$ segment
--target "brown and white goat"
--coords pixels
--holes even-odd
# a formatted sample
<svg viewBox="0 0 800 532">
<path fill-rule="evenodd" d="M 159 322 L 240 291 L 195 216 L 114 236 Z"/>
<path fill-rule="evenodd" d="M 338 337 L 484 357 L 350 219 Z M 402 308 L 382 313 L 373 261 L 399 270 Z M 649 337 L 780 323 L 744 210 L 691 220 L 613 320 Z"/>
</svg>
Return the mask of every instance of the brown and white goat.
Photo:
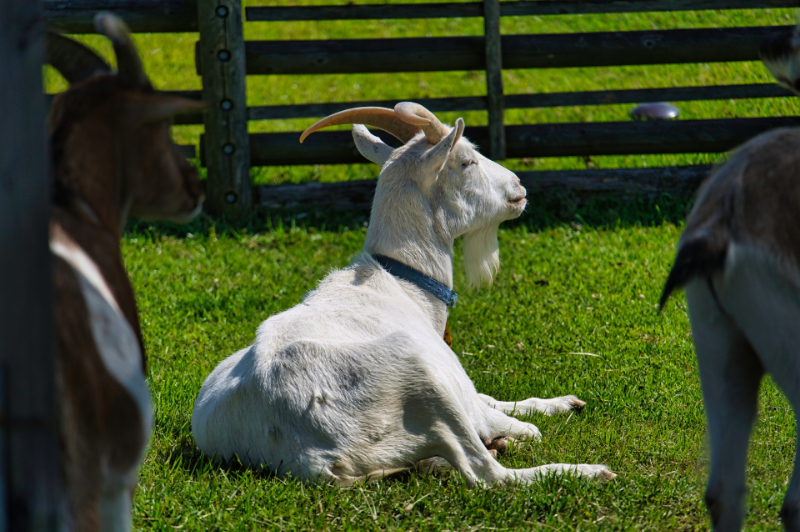
<svg viewBox="0 0 800 532">
<path fill-rule="evenodd" d="M 761 379 L 767 371 L 792 404 L 796 414 L 800 411 L 800 312 L 800 129 L 777 129 L 755 137 L 734 152 L 727 162 L 718 167 L 703 185 L 679 243 L 677 255 L 660 300 L 662 308 L 673 289 L 685 287 L 711 443 L 711 467 L 705 497 L 715 531 L 738 531 L 743 523 L 746 496 L 745 471 L 749 436 L 757 414 L 757 398 Z M 765 43 L 760 57 L 779 83 L 797 92 L 800 88 L 800 41 L 796 32 Z M 780 514 L 786 530 L 800 531 L 800 476 L 797 459 Z"/>
<path fill-rule="evenodd" d="M 152 408 L 145 378 L 145 358 L 134 294 L 120 255 L 120 238 L 128 216 L 188 221 L 200 211 L 204 197 L 196 170 L 187 162 L 169 136 L 169 121 L 175 113 L 201 108 L 203 104 L 157 93 L 147 79 L 125 23 L 111 14 L 99 14 L 94 21 L 98 31 L 112 39 L 119 70 L 114 74 L 105 62 L 83 45 L 56 34 L 47 35 L 47 59 L 72 85 L 67 91 L 55 97 L 48 120 L 52 160 L 54 205 L 50 224 L 56 323 L 56 375 L 62 470 L 69 503 L 68 529 L 84 531 L 123 531 L 131 528 L 131 505 L 137 474 L 152 429 Z"/>
</svg>

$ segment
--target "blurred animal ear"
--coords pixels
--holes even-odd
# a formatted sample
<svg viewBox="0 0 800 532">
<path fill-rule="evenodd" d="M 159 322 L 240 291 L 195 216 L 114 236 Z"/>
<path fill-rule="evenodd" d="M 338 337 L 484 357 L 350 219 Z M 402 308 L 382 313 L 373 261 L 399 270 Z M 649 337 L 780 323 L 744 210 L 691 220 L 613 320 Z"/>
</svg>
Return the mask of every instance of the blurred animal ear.
<svg viewBox="0 0 800 532">
<path fill-rule="evenodd" d="M 438 143 L 421 158 L 421 166 L 423 170 L 423 178 L 427 181 L 422 185 L 427 186 L 432 185 L 437 179 L 439 174 L 444 167 L 450 155 L 451 151 L 463 134 L 464 126 L 463 118 L 459 118 L 456 123 L 451 132 Z"/>
<path fill-rule="evenodd" d="M 203 111 L 207 107 L 206 103 L 179 97 L 157 94 L 159 95 L 148 95 L 142 100 L 140 109 L 138 109 L 135 118 L 138 123 L 144 124 L 157 122 L 171 118 L 178 114 Z"/>
<path fill-rule="evenodd" d="M 132 38 L 129 28 L 122 19 L 109 12 L 98 12 L 94 19 L 95 28 L 98 32 L 109 38 L 112 42 L 117 62 L 117 79 L 122 86 L 132 88 L 150 88 L 151 84 L 143 68 L 142 62 Z"/>
<path fill-rule="evenodd" d="M 46 36 L 46 49 L 45 62 L 52 66 L 72 85 L 98 74 L 109 74 L 111 70 L 107 63 L 96 53 L 81 43 L 53 32 L 47 31 Z"/>
<path fill-rule="evenodd" d="M 375 135 L 371 134 L 365 126 L 360 124 L 353 125 L 352 133 L 354 141 L 359 152 L 366 158 L 372 162 L 382 167 L 384 163 L 388 160 L 394 150 Z"/>
</svg>

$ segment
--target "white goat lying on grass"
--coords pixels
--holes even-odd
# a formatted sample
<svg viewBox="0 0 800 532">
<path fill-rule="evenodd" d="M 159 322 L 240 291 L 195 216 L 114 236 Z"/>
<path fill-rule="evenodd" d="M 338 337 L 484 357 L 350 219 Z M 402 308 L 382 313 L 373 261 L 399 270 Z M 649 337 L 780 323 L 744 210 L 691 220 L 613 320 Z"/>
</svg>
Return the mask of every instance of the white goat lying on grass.
<svg viewBox="0 0 800 532">
<path fill-rule="evenodd" d="M 746 496 L 745 476 L 749 435 L 756 417 L 758 391 L 763 374 L 768 371 L 794 408 L 796 416 L 800 411 L 800 246 L 800 128 L 773 130 L 755 137 L 734 152 L 728 161 L 716 169 L 703 185 L 679 243 L 677 257 L 665 285 L 661 300 L 662 308 L 672 291 L 685 285 L 711 443 L 711 466 L 705 497 L 715 531 L 736 531 L 743 525 Z M 761 59 L 781 84 L 800 94 L 800 38 L 796 30 L 762 45 Z M 797 461 L 780 513 L 785 530 L 800 531 L 800 478 Z"/>
<path fill-rule="evenodd" d="M 204 453 L 227 461 L 235 455 L 244 463 L 306 480 L 327 479 L 344 485 L 411 467 L 423 460 L 440 457 L 459 470 L 469 485 L 533 481 L 548 473 L 569 471 L 580 475 L 614 477 L 606 466 L 557 464 L 518 470 L 505 469 L 488 449 L 503 448 L 507 438 L 539 439 L 539 429 L 502 413 L 561 412 L 584 406 L 575 396 L 502 403 L 477 392 L 455 354 L 443 340 L 449 302 L 455 302 L 452 287 L 453 240 L 463 234 L 466 271 L 471 284 L 490 283 L 499 265 L 497 231 L 500 222 L 518 217 L 526 206 L 525 193 L 516 175 L 480 155 L 462 135 L 464 124 L 460 118 L 453 129 L 443 125 L 430 111 L 414 103 L 401 103 L 393 109 L 357 108 L 332 115 L 309 128 L 300 139 L 321 128 L 337 124 L 366 124 L 384 129 L 405 143 L 393 150 L 361 125 L 352 128 L 357 147 L 366 158 L 382 167 L 363 253 L 346 269 L 332 272 L 297 306 L 266 320 L 260 327 L 254 344 L 223 361 L 207 378 L 196 401 L 192 421 L 195 441 Z"/>
</svg>

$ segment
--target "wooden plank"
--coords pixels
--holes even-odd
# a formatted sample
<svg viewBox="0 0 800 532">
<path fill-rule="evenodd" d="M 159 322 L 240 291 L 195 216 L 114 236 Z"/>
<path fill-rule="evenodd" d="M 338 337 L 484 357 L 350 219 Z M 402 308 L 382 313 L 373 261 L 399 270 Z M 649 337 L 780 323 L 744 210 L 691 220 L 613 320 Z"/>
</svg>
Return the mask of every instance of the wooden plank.
<svg viewBox="0 0 800 532">
<path fill-rule="evenodd" d="M 194 145 L 178 145 L 179 150 L 186 159 L 192 159 L 196 157 L 196 149 Z"/>
<path fill-rule="evenodd" d="M 255 106 L 249 108 L 249 120 L 305 118 L 323 117 L 347 109 L 355 107 L 373 106 L 393 108 L 395 104 L 404 100 L 370 100 L 366 101 L 289 105 Z M 486 110 L 486 97 L 480 96 L 473 97 L 435 98 L 417 98 L 412 100 L 424 106 L 433 112 L 439 112 L 473 110 Z"/>
<path fill-rule="evenodd" d="M 252 199 L 249 172 L 250 150 L 247 128 L 247 116 L 245 86 L 245 61 L 241 5 L 240 0 L 198 0 L 198 12 L 200 31 L 199 51 L 197 64 L 203 66 L 203 99 L 210 105 L 204 114 L 205 131 L 203 151 L 205 163 L 208 169 L 206 209 L 212 214 L 218 216 L 223 214 L 235 219 L 245 216 L 250 208 Z"/>
<path fill-rule="evenodd" d="M 445 3 L 402 4 L 388 5 L 384 4 L 253 7 L 246 8 L 247 21 L 309 21 L 387 19 L 454 18 L 483 16 L 482 7 L 476 2 L 451 2 Z M 501 16 L 515 16 L 647 12 L 777 8 L 789 8 L 800 7 L 800 0 L 596 0 L 562 1 L 535 1 L 501 2 Z"/>
<path fill-rule="evenodd" d="M 565 92 L 510 95 L 505 96 L 505 108 L 539 108 L 569 106 L 601 105 L 665 101 L 672 102 L 785 97 L 794 97 L 794 93 L 774 83 L 750 84 L 638 89 L 632 89 L 574 92 Z"/>
<path fill-rule="evenodd" d="M 568 106 L 598 105 L 668 101 L 676 102 L 685 101 L 783 97 L 795 97 L 792 92 L 774 83 L 753 84 L 687 87 L 570 92 L 524 94 L 504 96 L 504 107 L 509 109 L 520 108 L 538 108 Z M 374 106 L 392 108 L 397 103 L 404 100 L 370 100 L 366 101 L 338 102 L 319 104 L 310 104 L 255 106 L 248 108 L 249 120 L 308 118 L 323 117 L 352 107 Z M 439 98 L 409 98 L 434 112 L 477 111 L 487 110 L 486 97 L 480 96 Z M 196 123 L 187 120 L 183 123 Z"/>
<path fill-rule="evenodd" d="M 501 37 L 502 62 L 504 69 L 582 67 L 743 61 L 758 61 L 758 48 L 765 38 L 791 30 L 792 26 L 753 27 L 567 34 L 511 35 Z M 247 74 L 327 74 L 481 70 L 485 68 L 484 37 L 439 37 L 429 38 L 356 39 L 309 41 L 250 41 L 246 43 Z"/>
<path fill-rule="evenodd" d="M 626 198 L 633 197 L 654 198 L 666 193 L 677 195 L 691 194 L 695 191 L 711 169 L 711 165 L 678 166 L 676 167 L 524 172 L 518 172 L 522 185 L 527 189 L 529 198 L 541 195 L 550 197 L 568 194 L 587 197 L 605 194 Z M 376 185 L 375 179 L 331 183 L 314 183 L 279 185 L 263 185 L 256 188 L 260 206 L 271 209 L 307 209 L 328 208 L 339 210 L 357 210 L 366 213 L 370 211 Z"/>
<path fill-rule="evenodd" d="M 730 119 L 600 123 L 552 124 L 507 126 L 508 157 L 551 157 L 595 155 L 660 154 L 675 153 L 719 153 L 728 151 L 761 133 L 779 127 L 796 127 L 800 125 L 800 117 L 774 117 Z M 476 136 L 475 140 L 480 145 L 480 137 Z"/>
<path fill-rule="evenodd" d="M 718 10 L 780 8 L 793 8 L 800 7 L 800 0 L 578 0 L 532 1 L 502 2 L 502 16 L 589 14 L 641 12 L 686 11 Z"/>
<path fill-rule="evenodd" d="M 500 25 L 500 7 L 499 0 L 484 0 L 484 17 L 485 69 L 486 73 L 488 124 L 489 130 L 489 158 L 496 160 L 504 160 L 506 155 L 506 143 L 504 125 L 504 114 L 502 68 L 502 51 Z"/>
<path fill-rule="evenodd" d="M 62 530 L 59 521 L 64 496 L 61 491 L 56 416 L 53 297 L 51 260 L 48 242 L 51 196 L 42 73 L 44 46 L 42 15 L 38 1 L 0 0 L 0 63 L 3 69 L 3 81 L 0 86 L 0 198 L 0 302 L 0 390 L 3 394 L 0 416 L 1 480 L 0 529 L 17 532 Z"/>
<path fill-rule="evenodd" d="M 197 0 L 44 0 L 42 4 L 48 29 L 71 34 L 97 33 L 92 20 L 98 11 L 111 11 L 123 18 L 134 33 L 167 32 L 198 32 L 197 13 Z"/>
<path fill-rule="evenodd" d="M 678 153 L 718 153 L 727 151 L 760 133 L 779 127 L 800 127 L 800 117 L 757 118 L 647 122 L 566 123 L 506 126 L 507 154 L 508 158 Z M 365 159 L 356 150 L 349 131 L 322 132 L 311 135 L 302 145 L 298 143 L 299 133 L 267 133 L 251 134 L 251 165 L 258 166 L 318 164 L 341 164 L 364 163 Z M 488 146 L 488 131 L 486 127 L 468 127 L 464 135 L 479 146 Z M 378 130 L 378 135 L 391 145 L 397 145 L 397 141 Z"/>
<path fill-rule="evenodd" d="M 585 197 L 604 195 L 612 195 L 625 199 L 634 197 L 655 198 L 665 193 L 676 195 L 687 195 L 695 192 L 711 170 L 712 165 L 693 165 L 685 166 L 625 169 L 605 169 L 561 171 L 516 172 L 530 196 L 541 195 L 550 197 L 569 194 Z"/>
<path fill-rule="evenodd" d="M 340 20 L 393 19 L 444 18 L 478 17 L 483 16 L 483 8 L 478 2 L 449 2 L 448 3 L 426 4 L 369 5 L 350 5 L 310 6 L 250 7 L 246 8 L 246 21 L 317 21 Z"/>
</svg>

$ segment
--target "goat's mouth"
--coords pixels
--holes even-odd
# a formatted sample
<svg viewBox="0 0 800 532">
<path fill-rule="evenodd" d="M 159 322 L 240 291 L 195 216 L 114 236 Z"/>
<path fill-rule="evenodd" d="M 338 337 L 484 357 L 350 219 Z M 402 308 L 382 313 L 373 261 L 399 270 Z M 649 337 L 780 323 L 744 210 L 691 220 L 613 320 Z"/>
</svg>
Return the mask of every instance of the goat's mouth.
<svg viewBox="0 0 800 532">
<path fill-rule="evenodd" d="M 526 205 L 527 201 L 525 196 L 521 196 L 517 198 L 512 198 L 508 200 L 508 204 L 513 207 L 518 208 L 522 208 Z"/>
</svg>

